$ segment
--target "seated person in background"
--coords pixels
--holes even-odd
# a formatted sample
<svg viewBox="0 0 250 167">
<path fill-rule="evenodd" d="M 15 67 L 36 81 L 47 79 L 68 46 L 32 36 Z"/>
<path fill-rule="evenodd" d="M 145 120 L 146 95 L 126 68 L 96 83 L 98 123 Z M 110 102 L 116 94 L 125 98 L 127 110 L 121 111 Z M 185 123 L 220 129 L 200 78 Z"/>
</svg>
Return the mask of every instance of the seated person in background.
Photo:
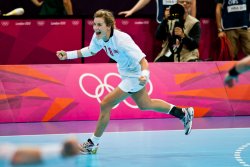
<svg viewBox="0 0 250 167">
<path fill-rule="evenodd" d="M 73 9 L 71 0 L 31 0 L 33 3 L 34 4 L 39 7 L 40 6 L 41 8 L 39 16 L 40 15 L 52 15 L 50 16 L 55 15 L 59 16 L 68 15 L 73 15 Z"/>
<path fill-rule="evenodd" d="M 63 157 L 64 158 L 76 155 L 79 153 L 79 146 L 78 142 L 74 139 L 68 139 L 62 144 L 57 144 L 41 145 L 38 147 L 34 146 L 20 145 L 19 146 L 11 143 L 0 143 L 0 160 L 5 160 L 9 161 L 13 165 L 22 165 L 35 164 L 40 163 L 48 159 L 59 157 Z"/>
<path fill-rule="evenodd" d="M 157 62 L 182 62 L 199 61 L 199 53 L 198 49 L 201 32 L 200 24 L 199 20 L 195 18 L 188 14 L 191 6 L 192 0 L 178 0 L 178 4 L 176 4 L 165 10 L 165 17 L 161 24 L 158 27 L 156 33 L 156 39 L 163 41 L 162 50 L 159 54 L 154 61 Z"/>
</svg>

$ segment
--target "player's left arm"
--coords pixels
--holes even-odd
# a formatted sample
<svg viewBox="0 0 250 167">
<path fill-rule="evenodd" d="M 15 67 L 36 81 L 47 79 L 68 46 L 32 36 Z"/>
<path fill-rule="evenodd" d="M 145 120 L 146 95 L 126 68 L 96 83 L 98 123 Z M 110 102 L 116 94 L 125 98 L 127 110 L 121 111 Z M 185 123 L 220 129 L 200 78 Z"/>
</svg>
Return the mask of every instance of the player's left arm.
<svg viewBox="0 0 250 167">
<path fill-rule="evenodd" d="M 149 66 L 148 62 L 144 56 L 139 63 L 141 65 L 141 69 L 142 71 L 145 70 L 149 70 Z"/>
<path fill-rule="evenodd" d="M 150 75 L 149 66 L 148 62 L 145 58 L 144 56 L 139 63 L 140 63 L 142 72 L 141 71 L 141 76 L 139 77 L 140 85 L 145 85 L 149 79 Z"/>
<path fill-rule="evenodd" d="M 149 73 L 148 66 L 149 68 L 148 62 L 145 58 L 146 56 L 141 50 L 139 47 L 133 40 L 130 36 L 126 35 L 124 37 L 123 35 L 123 40 L 121 40 L 119 45 L 123 47 L 119 48 L 128 54 L 126 55 L 128 55 L 132 58 L 134 62 L 139 63 L 141 67 L 141 76 L 139 77 L 140 83 L 140 85 L 145 85 L 149 78 L 150 71 Z"/>
</svg>

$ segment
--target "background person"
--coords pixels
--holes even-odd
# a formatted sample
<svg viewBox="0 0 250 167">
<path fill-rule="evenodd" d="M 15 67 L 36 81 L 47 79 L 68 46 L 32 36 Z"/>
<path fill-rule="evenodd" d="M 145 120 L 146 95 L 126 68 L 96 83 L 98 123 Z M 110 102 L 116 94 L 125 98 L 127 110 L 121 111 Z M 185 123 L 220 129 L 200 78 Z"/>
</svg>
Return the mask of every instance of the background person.
<svg viewBox="0 0 250 167">
<path fill-rule="evenodd" d="M 156 39 L 163 41 L 162 48 L 161 52 L 157 56 L 154 61 L 157 62 L 182 62 L 199 61 L 199 52 L 198 50 L 201 33 L 200 23 L 198 19 L 195 18 L 188 14 L 188 12 L 191 7 L 192 0 L 178 0 L 178 4 L 171 6 L 170 10 L 165 10 L 165 17 L 161 24 L 158 27 L 156 33 Z"/>
<path fill-rule="evenodd" d="M 250 22 L 249 7 L 247 4 L 247 0 L 238 0 L 234 1 L 230 0 L 216 0 L 216 20 L 218 33 L 218 37 L 221 37 L 226 36 L 229 40 L 231 42 L 233 54 L 234 54 L 234 59 L 238 61 L 238 56 L 239 48 L 241 48 L 245 55 L 250 55 L 250 28 L 249 30 Z"/>
<path fill-rule="evenodd" d="M 16 165 L 24 165 L 35 164 L 40 163 L 48 159 L 57 158 L 57 157 L 61 157 L 65 158 L 66 157 L 70 157 L 79 154 L 79 143 L 74 139 L 68 139 L 62 144 L 46 144 L 38 146 L 24 145 L 17 145 L 10 143 L 0 143 L 0 159 L 10 161 L 11 164 Z"/>
<path fill-rule="evenodd" d="M 71 0 L 42 0 L 44 1 L 36 0 L 31 0 L 36 6 L 40 6 L 41 7 L 39 15 L 56 15 L 60 16 L 67 15 L 73 15 L 73 9 Z"/>
<path fill-rule="evenodd" d="M 161 23 L 164 17 L 164 10 L 177 3 L 177 0 L 156 0 L 157 6 L 157 15 L 156 19 L 158 23 Z M 126 11 L 122 11 L 117 14 L 121 15 L 125 15 L 123 16 L 128 17 L 132 15 L 136 12 L 140 10 L 146 6 L 151 0 L 139 0 L 131 9 Z M 189 11 L 188 12 L 194 17 L 196 17 L 196 0 L 192 0 L 192 5 Z"/>
</svg>

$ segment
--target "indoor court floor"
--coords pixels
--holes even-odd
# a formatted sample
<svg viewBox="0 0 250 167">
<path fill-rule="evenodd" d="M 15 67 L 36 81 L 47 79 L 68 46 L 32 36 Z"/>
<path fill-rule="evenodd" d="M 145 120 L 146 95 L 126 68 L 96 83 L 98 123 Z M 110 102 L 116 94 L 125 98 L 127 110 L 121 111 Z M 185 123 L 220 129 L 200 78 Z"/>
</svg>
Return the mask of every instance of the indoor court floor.
<svg viewBox="0 0 250 167">
<path fill-rule="evenodd" d="M 165 166 L 177 167 L 250 167 L 250 116 L 240 116 L 238 117 L 217 117 L 195 118 L 193 124 L 193 129 L 190 135 L 184 135 L 183 127 L 179 120 L 174 118 L 156 119 L 115 120 L 111 120 L 110 124 L 101 139 L 100 147 L 96 155 L 80 155 L 66 159 L 50 159 L 39 165 L 33 165 L 40 167 L 44 166 L 49 167 L 56 166 L 61 167 L 106 167 L 110 166 L 129 167 L 167 167 Z M 72 121 L 70 122 L 27 123 L 22 123 L 0 124 L 0 143 L 4 143 L 8 142 L 18 145 L 26 144 L 31 145 L 36 145 L 51 144 L 61 142 L 73 136 L 77 138 L 80 143 L 90 137 L 95 127 L 96 121 Z M 1 161 L 0 164 L 1 167 L 10 166 L 9 162 Z"/>
</svg>

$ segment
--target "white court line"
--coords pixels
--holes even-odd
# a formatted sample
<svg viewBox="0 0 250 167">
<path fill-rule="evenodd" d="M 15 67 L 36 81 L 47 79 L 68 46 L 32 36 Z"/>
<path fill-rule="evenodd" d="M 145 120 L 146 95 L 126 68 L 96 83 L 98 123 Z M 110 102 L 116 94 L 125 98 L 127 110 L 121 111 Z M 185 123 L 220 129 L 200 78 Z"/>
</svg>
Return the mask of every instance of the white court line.
<svg viewBox="0 0 250 167">
<path fill-rule="evenodd" d="M 250 167 L 250 163 L 249 165 L 246 161 L 245 163 L 244 159 L 240 156 L 242 155 L 240 154 L 246 150 L 246 148 L 250 147 L 250 143 L 245 143 L 247 144 L 244 144 L 238 147 L 234 153 L 234 157 L 237 162 L 239 162 L 239 164 L 246 167 Z"/>
</svg>

